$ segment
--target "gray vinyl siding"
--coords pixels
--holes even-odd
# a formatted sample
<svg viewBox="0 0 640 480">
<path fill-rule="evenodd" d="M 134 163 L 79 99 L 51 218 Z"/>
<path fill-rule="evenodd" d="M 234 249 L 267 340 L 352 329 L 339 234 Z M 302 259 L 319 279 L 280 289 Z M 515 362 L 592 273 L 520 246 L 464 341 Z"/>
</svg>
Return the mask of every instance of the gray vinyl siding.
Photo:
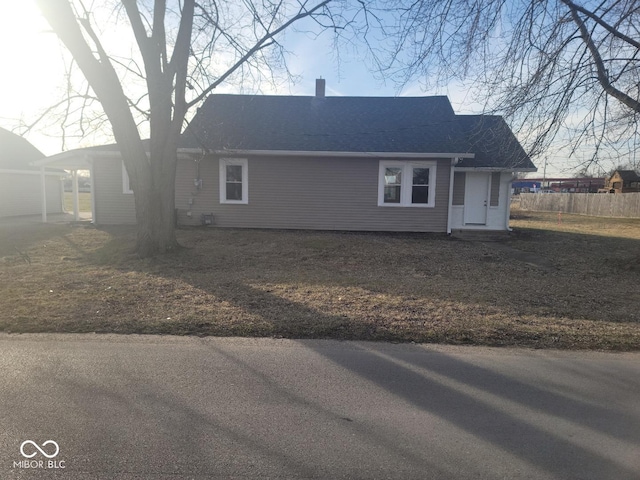
<svg viewBox="0 0 640 480">
<path fill-rule="evenodd" d="M 491 176 L 490 204 L 490 206 L 499 206 L 499 198 L 500 184 L 501 172 L 494 172 Z"/>
<path fill-rule="evenodd" d="M 210 158 L 205 158 L 199 162 L 182 159 L 178 160 L 176 175 L 176 185 L 175 200 L 178 217 L 178 225 L 200 225 L 200 215 L 205 214 L 212 214 L 214 207 L 218 202 L 218 161 Z M 199 177 L 202 181 L 202 188 L 197 188 L 194 182 Z M 249 184 L 251 184 L 251 172 L 249 172 Z M 190 210 L 192 217 L 186 216 Z"/>
<path fill-rule="evenodd" d="M 452 205 L 464 205 L 465 195 L 465 190 L 466 176 L 465 172 L 454 172 L 453 193 Z"/>
<path fill-rule="evenodd" d="M 94 222 L 99 225 L 136 224 L 134 194 L 124 194 L 123 189 L 122 166 L 121 160 L 112 158 L 99 158 L 94 161 L 93 172 L 93 179 L 95 206 L 95 211 L 93 215 Z"/>
<path fill-rule="evenodd" d="M 199 191 L 193 184 L 197 174 L 197 163 L 190 161 L 180 160 L 176 180 L 176 203 L 179 224 L 200 224 L 200 214 L 213 213 L 216 226 L 233 227 L 338 230 L 442 232 L 447 230 L 450 159 L 437 160 L 435 208 L 378 206 L 378 187 L 379 159 L 342 158 L 248 157 L 248 205 L 221 204 L 219 200 L 219 159 L 211 157 L 201 161 L 199 169 L 203 184 Z"/>
<path fill-rule="evenodd" d="M 41 189 L 41 181 L 39 173 L 8 173 L 0 172 L 0 217 L 5 217 L 25 215 L 34 215 L 42 213 Z M 63 212 L 62 203 L 63 188 L 60 176 L 55 175 L 45 175 L 45 181 L 47 213 L 59 213 Z"/>
</svg>

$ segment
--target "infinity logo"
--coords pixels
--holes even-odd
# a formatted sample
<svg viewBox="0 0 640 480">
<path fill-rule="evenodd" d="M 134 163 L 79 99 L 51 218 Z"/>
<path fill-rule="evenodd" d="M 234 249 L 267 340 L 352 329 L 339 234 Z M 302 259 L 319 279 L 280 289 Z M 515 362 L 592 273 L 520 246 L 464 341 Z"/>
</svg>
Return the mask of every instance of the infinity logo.
<svg viewBox="0 0 640 480">
<path fill-rule="evenodd" d="M 34 442 L 30 440 L 26 440 L 21 444 L 20 449 L 20 453 L 26 458 L 33 458 L 38 452 L 34 452 L 30 454 L 26 454 L 23 447 L 27 444 L 31 444 L 38 451 L 47 458 L 53 458 L 57 456 L 59 452 L 59 446 L 55 441 L 51 440 L 46 441 L 41 445 L 44 447 L 49 444 L 55 445 L 55 453 L 51 454 L 47 454 L 43 449 Z"/>
</svg>

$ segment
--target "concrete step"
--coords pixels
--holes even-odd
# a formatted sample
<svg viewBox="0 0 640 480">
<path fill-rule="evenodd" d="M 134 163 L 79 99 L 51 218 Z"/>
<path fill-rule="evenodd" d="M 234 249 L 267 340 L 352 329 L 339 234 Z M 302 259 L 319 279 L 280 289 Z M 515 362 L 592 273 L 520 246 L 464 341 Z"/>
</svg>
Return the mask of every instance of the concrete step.
<svg viewBox="0 0 640 480">
<path fill-rule="evenodd" d="M 468 241 L 493 242 L 506 241 L 509 237 L 511 232 L 504 230 L 477 230 L 457 229 L 453 229 L 451 233 L 453 237 Z"/>
</svg>

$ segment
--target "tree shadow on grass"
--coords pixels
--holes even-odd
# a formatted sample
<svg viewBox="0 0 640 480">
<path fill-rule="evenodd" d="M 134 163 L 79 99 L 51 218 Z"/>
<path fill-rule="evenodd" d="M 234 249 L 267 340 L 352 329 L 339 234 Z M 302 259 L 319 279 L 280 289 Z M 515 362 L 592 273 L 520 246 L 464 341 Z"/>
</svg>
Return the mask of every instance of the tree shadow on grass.
<svg viewBox="0 0 640 480">
<path fill-rule="evenodd" d="M 53 239 L 61 238 L 66 234 L 72 231 L 74 227 L 64 224 L 26 224 L 22 225 L 0 225 L 0 256 L 16 255 L 16 248 L 25 253 L 35 245 L 43 244 Z"/>
<path fill-rule="evenodd" d="M 202 319 L 181 327 L 177 333 L 292 336 L 314 338 L 410 340 L 415 333 L 392 327 L 393 317 L 386 321 L 370 307 L 365 321 L 356 314 L 330 315 L 319 325 L 276 295 L 261 296 L 259 291 L 268 290 L 270 284 L 318 287 L 318 295 L 329 295 L 331 290 L 350 289 L 406 300 L 410 307 L 420 309 L 430 302 L 429 308 L 454 306 L 456 315 L 465 317 L 464 323 L 484 315 L 504 318 L 509 325 L 495 324 L 482 342 L 489 345 L 572 346 L 614 348 L 589 336 L 589 323 L 594 322 L 634 322 L 639 318 L 629 299 L 634 271 L 613 272 L 609 267 L 623 261 L 640 241 L 570 234 L 550 234 L 540 238 L 509 241 L 507 249 L 488 245 L 410 237 L 409 244 L 400 243 L 405 250 L 402 255 L 393 255 L 394 247 L 407 238 L 400 236 L 313 234 L 301 235 L 296 232 L 239 232 L 242 241 L 225 245 L 217 250 L 207 245 L 207 238 L 214 238 L 216 242 L 238 240 L 227 231 L 185 231 L 196 244 L 191 248 L 153 259 L 139 260 L 127 253 L 134 240 L 116 236 L 103 247 L 86 255 L 86 261 L 98 265 L 112 266 L 124 272 L 141 272 L 166 279 L 168 284 L 185 283 L 233 305 L 247 305 L 246 311 L 259 314 L 262 327 L 250 320 L 251 328 L 243 330 L 239 320 L 227 333 Z M 412 339 L 422 341 L 469 343 L 463 328 L 455 338 L 441 329 Z M 364 249 L 351 258 L 340 249 L 351 241 L 362 242 Z M 534 318 L 537 330 L 530 335 L 528 329 L 509 319 Z M 306 332 L 287 327 L 292 319 L 310 329 Z M 560 247 L 579 253 L 579 258 L 565 258 Z M 563 324 L 555 330 L 543 331 L 546 322 L 555 327 L 556 319 Z M 519 328 L 522 336 L 509 343 L 508 336 Z M 544 268 L 538 268 L 530 257 L 544 258 Z M 463 251 L 465 260 L 444 257 L 455 254 L 456 250 Z M 571 330 L 570 320 L 583 322 L 578 328 Z M 287 244 L 296 241 L 303 245 L 296 249 Z M 263 285 L 265 289 L 257 289 L 247 284 Z M 523 250 L 523 255 L 513 255 L 515 249 Z M 632 340 L 620 348 L 632 348 Z M 422 313 L 416 310 L 416 322 Z M 429 247 L 421 250 L 424 241 Z M 540 334 L 548 340 L 542 343 Z"/>
</svg>

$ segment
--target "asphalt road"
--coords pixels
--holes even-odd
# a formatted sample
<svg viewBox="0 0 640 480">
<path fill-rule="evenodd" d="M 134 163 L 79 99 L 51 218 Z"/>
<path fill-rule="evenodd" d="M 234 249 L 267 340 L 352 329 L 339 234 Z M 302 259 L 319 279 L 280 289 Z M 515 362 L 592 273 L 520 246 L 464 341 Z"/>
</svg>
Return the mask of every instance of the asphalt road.
<svg viewBox="0 0 640 480">
<path fill-rule="evenodd" d="M 0 479 L 179 479 L 188 478 L 357 479 L 640 479 L 640 354 L 585 353 L 342 342 L 92 335 L 0 335 Z"/>
</svg>

